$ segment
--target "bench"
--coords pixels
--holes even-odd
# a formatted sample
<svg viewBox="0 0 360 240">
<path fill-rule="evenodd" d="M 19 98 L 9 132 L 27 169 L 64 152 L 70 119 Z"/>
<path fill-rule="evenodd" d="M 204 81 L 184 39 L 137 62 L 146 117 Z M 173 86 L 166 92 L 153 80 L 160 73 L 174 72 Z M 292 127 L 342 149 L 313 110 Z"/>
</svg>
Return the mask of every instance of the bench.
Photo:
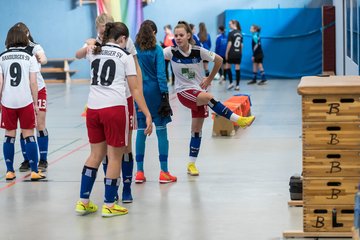
<svg viewBox="0 0 360 240">
<path fill-rule="evenodd" d="M 77 72 L 77 70 L 70 70 L 70 68 L 69 63 L 77 59 L 73 58 L 49 58 L 47 64 L 46 64 L 41 68 L 41 72 L 45 80 L 45 82 L 63 82 L 67 83 L 67 84 L 71 82 L 71 76 L 72 74 Z"/>
</svg>

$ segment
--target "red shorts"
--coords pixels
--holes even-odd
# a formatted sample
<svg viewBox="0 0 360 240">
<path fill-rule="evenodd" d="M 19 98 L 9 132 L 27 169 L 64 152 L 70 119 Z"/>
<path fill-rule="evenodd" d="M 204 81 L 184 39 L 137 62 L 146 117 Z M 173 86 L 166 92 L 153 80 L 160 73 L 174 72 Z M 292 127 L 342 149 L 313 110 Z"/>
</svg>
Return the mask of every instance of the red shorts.
<svg viewBox="0 0 360 240">
<path fill-rule="evenodd" d="M 115 106 L 106 108 L 98 109 L 92 109 L 88 108 L 87 113 L 86 122 L 88 133 L 89 142 L 93 144 L 99 143 L 105 141 L 109 145 L 115 147 L 122 147 L 127 145 L 128 133 L 128 118 L 126 108 L 125 106 Z"/>
<path fill-rule="evenodd" d="M 137 126 L 136 115 L 134 115 L 135 111 L 135 107 L 133 97 L 131 96 L 127 98 L 128 111 L 129 121 L 128 119 L 129 125 L 129 130 L 136 130 L 137 128 Z"/>
<path fill-rule="evenodd" d="M 3 128 L 7 130 L 16 130 L 17 128 L 17 123 L 19 119 L 21 129 L 34 129 L 36 125 L 35 124 L 36 120 L 34 107 L 33 103 L 30 104 L 22 108 L 15 109 L 9 108 L 2 106 L 1 117 L 1 128 Z"/>
<path fill-rule="evenodd" d="M 42 89 L 38 91 L 38 105 L 39 111 L 41 111 L 46 112 L 47 108 L 47 94 L 46 87 L 42 88 Z"/>
<path fill-rule="evenodd" d="M 190 109 L 191 109 L 192 117 L 193 118 L 204 118 L 208 117 L 209 113 L 208 112 L 208 107 L 207 105 L 197 106 L 196 102 L 197 96 L 202 92 L 198 90 L 187 90 L 177 93 L 178 98 L 181 103 L 186 107 Z"/>
</svg>

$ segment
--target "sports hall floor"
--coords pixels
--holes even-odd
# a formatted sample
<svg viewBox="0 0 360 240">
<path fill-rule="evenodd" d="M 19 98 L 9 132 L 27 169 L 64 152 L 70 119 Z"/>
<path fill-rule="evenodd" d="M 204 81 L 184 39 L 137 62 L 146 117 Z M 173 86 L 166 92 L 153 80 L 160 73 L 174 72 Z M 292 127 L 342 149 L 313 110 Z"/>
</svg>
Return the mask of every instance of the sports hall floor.
<svg viewBox="0 0 360 240">
<path fill-rule="evenodd" d="M 173 122 L 169 124 L 170 158 L 170 171 L 179 178 L 177 183 L 162 185 L 158 183 L 159 166 L 155 132 L 147 141 L 145 171 L 148 182 L 141 185 L 133 185 L 134 203 L 125 205 L 129 208 L 129 215 L 107 219 L 101 218 L 101 212 L 86 216 L 76 216 L 74 210 L 75 204 L 79 196 L 79 184 L 82 167 L 89 152 L 85 121 L 80 115 L 87 100 L 88 84 L 74 84 L 70 86 L 54 84 L 48 84 L 48 108 L 47 127 L 50 135 L 48 179 L 43 182 L 29 182 L 29 174 L 16 172 L 17 178 L 15 182 L 9 183 L 4 180 L 5 166 L 2 157 L 0 165 L 0 240 L 35 239 L 68 239 L 179 240 L 269 240 L 282 239 L 282 232 L 286 230 L 302 230 L 302 208 L 289 208 L 287 204 L 289 197 L 289 179 L 292 174 L 301 172 L 301 99 L 297 92 L 298 80 L 270 80 L 266 86 L 248 86 L 245 81 L 241 81 L 241 92 L 251 94 L 252 112 L 257 118 L 253 125 L 245 130 L 239 129 L 234 137 L 212 137 L 212 119 L 207 119 L 204 124 L 202 145 L 197 165 L 200 171 L 200 177 L 189 177 L 186 172 L 190 129 L 190 112 L 180 104 L 170 88 L 172 107 L 174 111 Z M 101 207 L 103 199 L 103 174 L 101 170 L 92 194 L 92 200 Z M 227 90 L 215 80 L 211 91 L 220 100 L 225 100 L 235 92 Z M 17 168 L 22 160 L 17 137 L 15 164 Z"/>
</svg>

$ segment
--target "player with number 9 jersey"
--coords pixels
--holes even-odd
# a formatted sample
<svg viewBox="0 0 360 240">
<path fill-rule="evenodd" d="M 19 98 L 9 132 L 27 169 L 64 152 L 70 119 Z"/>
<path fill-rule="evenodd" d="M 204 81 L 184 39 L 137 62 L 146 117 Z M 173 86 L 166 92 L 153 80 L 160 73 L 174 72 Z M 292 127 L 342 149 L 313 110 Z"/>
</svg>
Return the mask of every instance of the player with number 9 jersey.
<svg viewBox="0 0 360 240">
<path fill-rule="evenodd" d="M 0 82 L 2 111 L 1 112 L 1 127 L 5 129 L 5 139 L 3 145 L 3 149 L 4 157 L 7 169 L 6 180 L 12 180 L 16 178 L 13 166 L 14 158 L 14 147 L 17 125 L 19 120 L 21 130 L 25 140 L 25 148 L 29 159 L 31 170 L 31 180 L 38 180 L 47 177 L 40 172 L 37 167 L 38 157 L 38 148 L 34 137 L 35 119 L 35 112 L 38 112 L 37 103 L 38 91 L 36 75 L 39 70 L 36 58 L 24 48 L 29 44 L 28 36 L 16 26 L 9 30 L 6 41 L 6 46 L 7 50 L 0 55 Z"/>
</svg>

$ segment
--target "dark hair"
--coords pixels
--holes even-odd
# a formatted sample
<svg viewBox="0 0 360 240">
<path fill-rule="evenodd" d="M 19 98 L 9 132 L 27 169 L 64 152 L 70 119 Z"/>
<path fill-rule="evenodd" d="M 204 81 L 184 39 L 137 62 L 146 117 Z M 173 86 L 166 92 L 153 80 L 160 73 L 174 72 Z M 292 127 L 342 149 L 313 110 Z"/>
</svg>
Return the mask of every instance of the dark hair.
<svg viewBox="0 0 360 240">
<path fill-rule="evenodd" d="M 235 24 L 237 31 L 238 29 L 241 33 L 241 27 L 239 21 L 235 20 L 229 20 L 234 24 Z"/>
<path fill-rule="evenodd" d="M 200 23 L 199 24 L 199 38 L 201 42 L 205 42 L 208 38 L 207 30 L 205 25 L 206 24 L 202 22 Z"/>
<path fill-rule="evenodd" d="M 170 24 L 164 26 L 164 30 L 167 28 L 171 30 L 172 30 L 172 28 Z"/>
<path fill-rule="evenodd" d="M 225 29 L 224 26 L 223 27 L 222 25 L 217 28 L 222 32 L 224 32 Z"/>
<path fill-rule="evenodd" d="M 140 28 L 142 25 L 146 25 L 145 24 L 150 26 L 155 33 L 156 34 L 158 30 L 157 31 L 157 27 L 154 21 L 150 20 L 146 20 L 141 24 Z"/>
<path fill-rule="evenodd" d="M 178 21 L 178 23 L 174 29 L 180 28 L 184 28 L 186 32 L 190 34 L 189 44 L 194 45 L 195 45 L 195 41 L 192 36 L 193 36 L 192 31 L 189 25 L 186 21 Z"/>
<path fill-rule="evenodd" d="M 5 43 L 7 49 L 9 49 L 11 47 L 24 47 L 28 46 L 29 42 L 29 40 L 25 32 L 22 31 L 19 27 L 15 26 L 14 26 L 9 29 Z"/>
<path fill-rule="evenodd" d="M 120 22 L 108 22 L 107 24 L 106 22 L 105 29 L 102 44 L 103 45 L 95 47 L 93 53 L 95 54 L 99 54 L 101 51 L 101 47 L 107 43 L 110 39 L 114 39 L 116 41 L 119 37 L 124 36 L 127 38 L 129 37 L 129 31 L 127 27 L 124 23 Z"/>
<path fill-rule="evenodd" d="M 195 26 L 195 25 L 190 23 L 189 26 L 192 31 L 193 31 L 193 30 Z"/>
<path fill-rule="evenodd" d="M 253 24 L 252 27 L 254 28 L 255 32 L 256 32 L 260 33 L 261 29 L 261 27 L 257 25 Z"/>
<path fill-rule="evenodd" d="M 13 26 L 19 27 L 19 29 L 25 33 L 30 41 L 34 43 L 35 43 L 33 38 L 28 27 L 22 22 L 19 22 L 17 23 Z"/>
<path fill-rule="evenodd" d="M 138 33 L 136 37 L 136 41 L 135 42 L 138 47 L 142 50 L 146 50 L 153 49 L 156 47 L 156 38 L 154 32 L 156 33 L 157 32 L 157 28 L 155 23 L 154 22 L 150 20 L 145 20 L 141 25 Z"/>
</svg>

